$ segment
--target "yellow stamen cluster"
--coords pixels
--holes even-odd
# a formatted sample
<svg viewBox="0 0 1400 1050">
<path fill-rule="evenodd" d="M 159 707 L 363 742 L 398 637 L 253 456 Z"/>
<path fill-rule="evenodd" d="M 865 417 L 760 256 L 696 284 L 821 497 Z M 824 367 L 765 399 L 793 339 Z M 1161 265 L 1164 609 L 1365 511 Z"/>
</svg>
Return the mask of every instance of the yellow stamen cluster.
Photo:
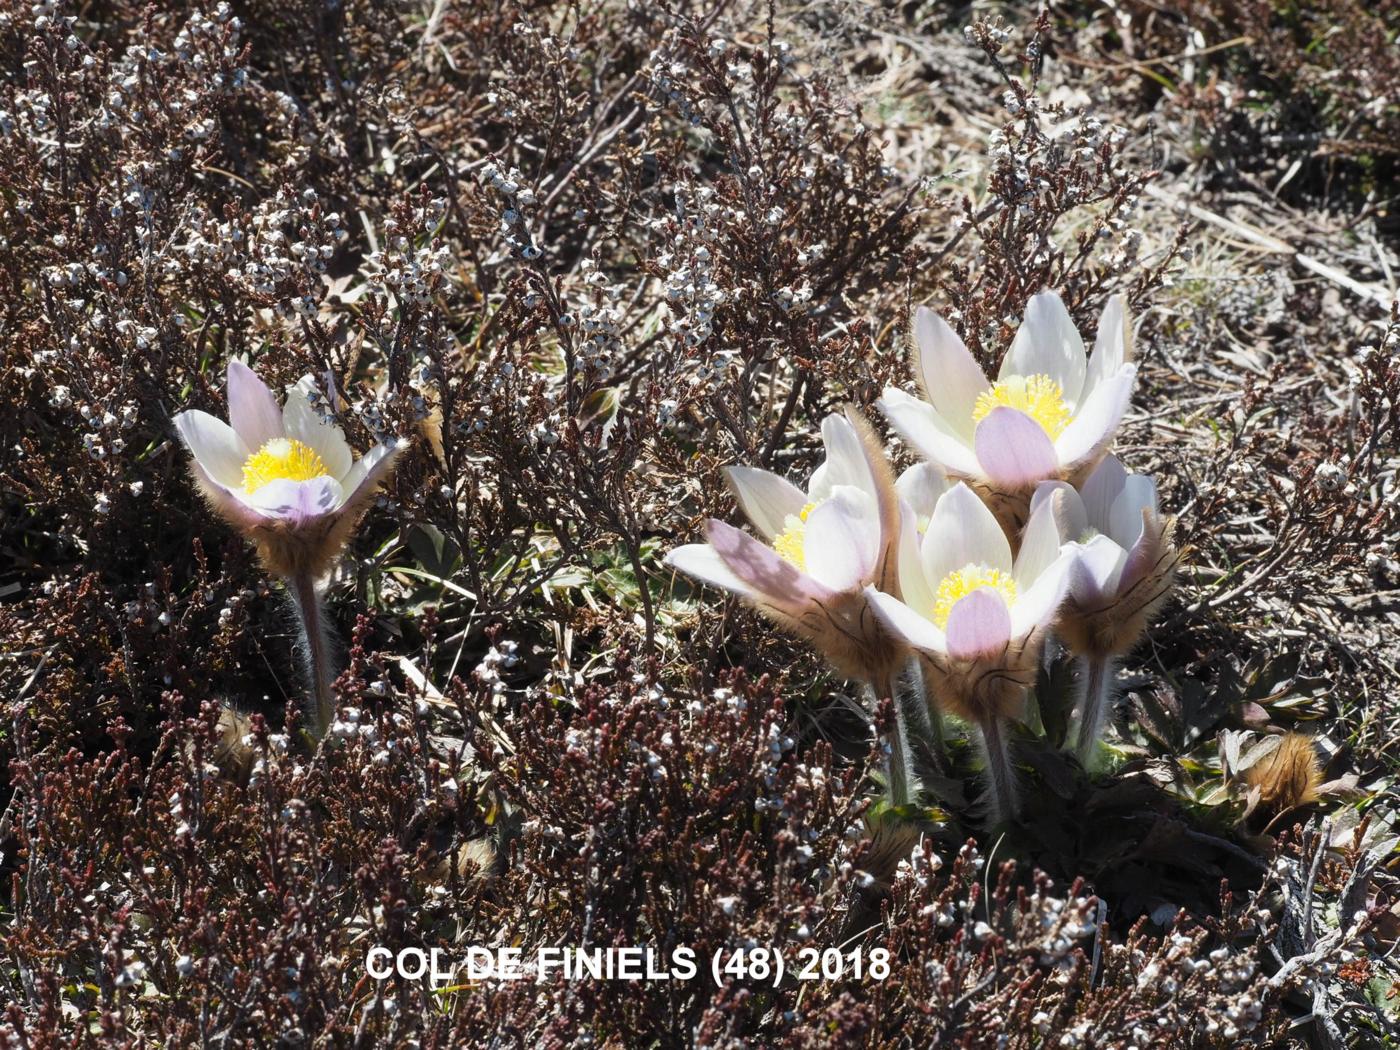
<svg viewBox="0 0 1400 1050">
<path fill-rule="evenodd" d="M 954 606 L 963 598 L 977 589 L 989 588 L 998 592 L 1009 607 L 1015 602 L 1017 594 L 1016 582 L 1010 575 L 989 567 L 971 563 L 946 575 L 939 584 L 935 594 L 933 621 L 941 629 L 945 629 Z"/>
<path fill-rule="evenodd" d="M 1036 421 L 1052 439 L 1057 438 L 1072 419 L 1071 411 L 1065 403 L 1061 385 L 1049 376 L 1038 374 L 1030 376 L 1009 376 L 996 382 L 991 389 L 979 394 L 972 415 L 973 423 L 979 422 L 995 408 L 1004 406 L 1019 410 Z"/>
<path fill-rule="evenodd" d="M 801 571 L 805 571 L 806 567 L 804 548 L 806 522 L 810 514 L 818 504 L 810 501 L 795 515 L 787 515 L 782 532 L 775 537 L 772 542 L 773 549 L 785 560 Z"/>
<path fill-rule="evenodd" d="M 313 448 L 295 439 L 278 438 L 267 442 L 259 450 L 248 457 L 243 466 L 243 486 L 245 491 L 250 493 L 275 480 L 286 479 L 297 481 L 310 480 L 328 473 L 320 456 Z"/>
</svg>

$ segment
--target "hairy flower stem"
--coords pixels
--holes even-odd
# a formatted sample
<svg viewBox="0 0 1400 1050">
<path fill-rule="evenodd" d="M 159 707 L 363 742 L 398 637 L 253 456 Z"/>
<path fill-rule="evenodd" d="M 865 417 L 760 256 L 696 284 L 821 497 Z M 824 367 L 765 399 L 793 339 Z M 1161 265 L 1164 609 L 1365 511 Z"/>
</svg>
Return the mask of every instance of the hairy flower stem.
<svg viewBox="0 0 1400 1050">
<path fill-rule="evenodd" d="M 915 656 L 908 661 L 905 671 L 906 689 L 902 695 L 909 729 L 913 737 L 926 743 L 936 763 L 942 763 L 946 753 L 946 730 L 943 717 L 938 708 L 920 658 Z"/>
<path fill-rule="evenodd" d="M 315 579 L 309 574 L 302 574 L 289 578 L 286 582 L 299 616 L 302 633 L 302 650 L 310 687 L 311 709 L 310 731 L 317 738 L 322 736 L 332 721 L 334 710 L 331 688 L 333 678 L 324 610 L 320 590 Z"/>
<path fill-rule="evenodd" d="M 1019 803 L 1015 771 L 1012 765 L 1004 720 L 992 716 L 980 721 L 979 726 L 981 744 L 987 772 L 990 819 L 993 824 L 1014 818 L 1019 810 Z"/>
<path fill-rule="evenodd" d="M 1093 753 L 1094 746 L 1100 735 L 1109 704 L 1109 699 L 1115 675 L 1115 658 L 1110 655 L 1087 655 L 1080 658 L 1084 691 L 1077 708 L 1077 723 L 1074 747 L 1074 752 L 1080 763 L 1087 768 Z"/>
<path fill-rule="evenodd" d="M 870 683 L 869 687 L 875 707 L 886 697 L 892 698 L 895 717 L 894 724 L 888 736 L 889 754 L 886 765 L 886 772 L 890 804 L 896 807 L 907 806 L 911 800 L 911 782 L 910 751 L 903 704 L 893 676 L 883 675 Z"/>
</svg>

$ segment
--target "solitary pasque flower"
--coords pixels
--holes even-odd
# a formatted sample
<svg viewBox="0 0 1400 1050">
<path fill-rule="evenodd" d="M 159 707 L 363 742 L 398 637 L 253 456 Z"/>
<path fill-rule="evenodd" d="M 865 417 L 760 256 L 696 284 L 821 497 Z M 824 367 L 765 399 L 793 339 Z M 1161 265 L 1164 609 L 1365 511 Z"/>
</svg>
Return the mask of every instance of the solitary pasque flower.
<svg viewBox="0 0 1400 1050">
<path fill-rule="evenodd" d="M 1172 542 L 1173 520 L 1159 515 L 1156 485 L 1150 477 L 1128 473 L 1117 458 L 1109 454 L 1077 489 L 1063 483 L 1047 482 L 1038 487 L 1031 505 L 1033 514 L 1042 507 L 1052 508 L 1063 534 L 1083 545 L 1071 579 L 1070 592 L 1057 628 L 1068 647 L 1083 658 L 1085 694 L 1079 705 L 1076 750 L 1086 762 L 1100 731 L 1113 676 L 1112 660 L 1134 646 L 1170 591 L 1179 556 Z"/>
<path fill-rule="evenodd" d="M 681 546 L 668 554 L 665 563 L 691 576 L 743 596 L 781 626 L 812 642 L 841 673 L 871 682 L 883 697 L 901 648 L 868 609 L 863 589 L 868 585 L 897 591 L 897 553 L 900 518 L 898 502 L 884 455 L 865 421 L 854 410 L 828 416 L 821 426 L 827 457 L 812 475 L 806 491 L 770 471 L 742 466 L 729 468 L 726 474 L 739 504 L 763 541 L 714 518 L 706 522 L 706 543 Z"/>
<path fill-rule="evenodd" d="M 884 624 L 922 655 L 932 694 L 944 709 L 977 725 L 985 744 L 994 812 L 1004 816 L 1015 811 L 1015 789 L 1004 732 L 1004 722 L 1021 714 L 1027 690 L 1034 682 L 1040 647 L 1066 592 L 1076 553 L 1063 545 L 1050 507 L 1039 508 L 1027 525 L 1018 556 L 1013 560 L 1008 538 L 993 514 L 967 485 L 959 482 L 940 497 L 913 558 L 906 543 L 900 565 L 902 599 L 868 588 L 865 595 Z"/>
<path fill-rule="evenodd" d="M 320 584 L 338 558 L 378 487 L 387 479 L 407 442 L 382 443 L 356 462 L 339 427 L 322 420 L 309 401 L 310 377 L 290 389 L 283 408 L 250 367 L 231 359 L 226 372 L 230 424 L 198 409 L 179 413 L 173 422 L 192 456 L 191 468 L 204 497 L 232 525 L 255 544 L 266 567 L 285 581 L 300 615 L 304 632 L 303 646 L 314 696 L 313 729 L 323 733 L 333 714 L 329 650 L 320 598 Z"/>
<path fill-rule="evenodd" d="M 181 412 L 173 422 L 192 456 L 191 468 L 203 494 L 220 515 L 257 545 L 262 559 L 272 572 L 288 578 L 303 574 L 319 579 L 332 567 L 378 487 L 386 480 L 407 443 L 380 444 L 356 462 L 340 429 L 321 418 L 308 401 L 309 377 L 290 390 L 282 408 L 264 383 L 245 364 L 232 359 L 226 372 L 230 424 L 200 410 Z"/>
<path fill-rule="evenodd" d="M 1128 405 L 1135 378 L 1128 313 L 1121 297 L 1110 297 L 1102 313 L 1093 355 L 1088 358 L 1083 342 L 1058 294 L 1045 291 L 1030 298 L 1024 320 L 994 382 L 989 381 L 960 337 L 940 316 L 923 306 L 916 311 L 914 369 L 924 400 L 890 387 L 878 404 L 896 431 L 923 456 L 976 488 L 1012 534 L 1027 520 L 1029 498 L 1038 482 L 1053 479 L 1077 482 L 1092 469 L 1109 444 Z"/>
</svg>

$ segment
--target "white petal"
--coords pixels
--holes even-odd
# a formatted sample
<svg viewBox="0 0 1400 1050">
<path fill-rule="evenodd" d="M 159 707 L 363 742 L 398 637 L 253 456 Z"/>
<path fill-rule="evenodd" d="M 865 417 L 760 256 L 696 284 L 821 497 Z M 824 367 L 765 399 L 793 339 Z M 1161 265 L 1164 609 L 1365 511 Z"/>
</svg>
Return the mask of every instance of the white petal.
<svg viewBox="0 0 1400 1050">
<path fill-rule="evenodd" d="M 887 388 L 877 406 L 886 417 L 895 431 L 917 452 L 947 472 L 972 477 L 980 476 L 980 470 L 974 451 L 965 439 L 957 434 L 939 415 L 933 406 L 894 388 Z"/>
<path fill-rule="evenodd" d="M 785 529 L 787 517 L 799 515 L 807 500 L 806 495 L 790 482 L 768 471 L 757 468 L 736 466 L 727 468 L 726 475 L 742 511 L 765 538 L 770 540 Z"/>
<path fill-rule="evenodd" d="M 352 455 L 342 431 L 333 422 L 323 422 L 318 414 L 311 406 L 303 387 L 297 385 L 289 389 L 283 412 L 283 421 L 287 436 L 300 441 L 314 449 L 321 458 L 329 475 L 339 480 L 345 478 L 352 466 Z"/>
<path fill-rule="evenodd" d="M 1112 439 L 1129 404 L 1136 375 L 1136 365 L 1128 364 L 1098 385 L 1088 396 L 1074 418 L 1060 435 L 1055 444 L 1057 454 L 1063 467 L 1073 470 L 1089 462 L 1104 450 Z"/>
<path fill-rule="evenodd" d="M 1059 557 L 1066 538 L 1062 536 L 1056 515 L 1054 498 L 1043 501 L 1031 514 L 1023 532 L 1020 549 L 1015 560 L 1014 577 L 1018 590 L 1026 590 Z"/>
<path fill-rule="evenodd" d="M 1022 638 L 1038 626 L 1048 625 L 1064 600 L 1067 590 L 1071 571 L 1077 560 L 1077 551 L 1066 547 L 1055 561 L 1042 572 L 1032 585 L 1023 592 L 1019 592 L 1011 610 L 1012 628 L 1013 637 Z"/>
<path fill-rule="evenodd" d="M 376 445 L 362 457 L 354 462 L 350 469 L 341 480 L 342 485 L 347 492 L 353 491 L 359 484 L 373 469 L 385 455 L 395 451 L 397 445 L 389 443 Z"/>
<path fill-rule="evenodd" d="M 383 482 L 394 467 L 394 460 L 410 447 L 410 443 L 404 439 L 379 444 L 354 463 L 341 481 L 347 503 L 359 502 L 361 486 L 368 484 L 371 492 Z"/>
<path fill-rule="evenodd" d="M 757 592 L 732 572 L 710 544 L 689 544 L 674 549 L 667 554 L 664 560 L 665 564 L 699 580 L 746 597 L 755 597 Z"/>
<path fill-rule="evenodd" d="M 1074 592 L 1080 600 L 1092 604 L 1104 596 L 1109 596 L 1116 593 L 1128 555 L 1126 551 L 1106 535 L 1101 534 L 1079 547 L 1077 561 L 1071 572 L 1071 581 Z"/>
<path fill-rule="evenodd" d="M 941 497 L 925 535 L 921 550 L 921 556 L 929 586 L 936 587 L 948 574 L 969 564 L 982 565 L 1010 574 L 1013 570 L 1009 541 L 993 514 L 965 484 L 959 483 Z"/>
<path fill-rule="evenodd" d="M 1118 371 L 1121 366 L 1131 360 L 1131 322 L 1125 301 L 1120 295 L 1113 295 L 1107 301 L 1100 317 L 1094 349 L 1088 363 L 1084 392 L 1084 398 L 1101 382 Z"/>
<path fill-rule="evenodd" d="M 930 463 L 920 463 L 906 469 L 897 480 L 895 488 L 899 497 L 908 503 L 910 509 L 919 521 L 925 523 L 931 518 L 938 500 L 950 486 L 948 478 L 937 465 Z"/>
<path fill-rule="evenodd" d="M 819 505 L 807 516 L 803 548 L 806 573 L 834 591 L 845 591 L 868 582 L 878 554 L 879 532 L 870 518 L 874 500 L 861 490 L 846 485 L 836 489 L 832 497 Z"/>
<path fill-rule="evenodd" d="M 232 428 L 228 424 L 201 410 L 191 410 L 176 415 L 173 421 L 181 438 L 195 459 L 213 480 L 223 486 L 233 488 L 241 486 L 243 465 L 249 453 Z"/>
<path fill-rule="evenodd" d="M 1155 515 L 1158 502 L 1155 481 L 1146 475 L 1132 474 L 1126 478 L 1123 490 L 1115 500 L 1110 513 L 1108 535 L 1125 549 L 1133 547 L 1143 533 L 1143 510 L 1149 510 Z"/>
<path fill-rule="evenodd" d="M 875 496 L 874 483 L 860 438 L 852 424 L 839 413 L 831 413 L 822 421 L 821 430 L 826 453 L 825 468 L 822 472 L 823 486 L 832 492 L 838 486 L 853 486 Z"/>
<path fill-rule="evenodd" d="M 1062 542 L 1078 541 L 1090 526 L 1082 495 L 1065 481 L 1046 481 L 1038 485 L 1030 503 L 1030 516 L 1034 515 L 1044 502 L 1051 506 Z"/>
<path fill-rule="evenodd" d="M 1082 485 L 1081 493 L 1087 516 L 1087 525 L 1104 534 L 1111 533 L 1111 509 L 1126 485 L 1127 473 L 1122 463 L 1116 456 L 1109 454 L 1096 466 Z"/>
<path fill-rule="evenodd" d="M 249 452 L 256 452 L 270 441 L 284 437 L 283 416 L 272 393 L 251 368 L 238 359 L 230 359 L 227 366 L 227 395 L 229 410 L 229 422 Z"/>
<path fill-rule="evenodd" d="M 1011 375 L 1030 376 L 1040 374 L 1048 376 L 1060 384 L 1066 403 L 1071 406 L 1077 405 L 1082 393 L 1087 366 L 1085 345 L 1058 293 L 1047 291 L 1033 296 L 1028 303 L 1023 321 L 1000 369 L 999 379 Z"/>
<path fill-rule="evenodd" d="M 934 624 L 897 599 L 872 587 L 867 587 L 864 592 L 873 612 L 892 632 L 913 647 L 931 652 L 942 653 L 946 651 L 946 636 Z"/>
<path fill-rule="evenodd" d="M 917 530 L 917 520 L 920 516 L 907 501 L 901 500 L 901 531 L 898 552 L 898 576 L 901 599 L 921 616 L 930 617 L 934 607 L 934 594 L 926 579 L 919 549 L 920 534 Z"/>
<path fill-rule="evenodd" d="M 973 430 L 972 414 L 978 395 L 990 387 L 982 370 L 961 338 L 938 314 L 921 305 L 915 314 L 914 335 L 917 349 L 916 372 L 925 395 L 946 422 L 966 440 L 971 441 Z"/>
</svg>

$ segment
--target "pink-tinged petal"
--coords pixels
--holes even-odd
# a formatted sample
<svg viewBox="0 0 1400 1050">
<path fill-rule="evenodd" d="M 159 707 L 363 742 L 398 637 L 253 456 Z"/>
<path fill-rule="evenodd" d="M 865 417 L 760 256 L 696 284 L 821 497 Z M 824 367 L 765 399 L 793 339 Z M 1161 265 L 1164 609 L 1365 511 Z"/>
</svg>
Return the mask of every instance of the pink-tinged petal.
<svg viewBox="0 0 1400 1050">
<path fill-rule="evenodd" d="M 716 519 L 710 519 L 707 524 L 707 539 L 731 571 L 762 599 L 781 609 L 799 614 L 813 601 L 828 601 L 835 596 L 832 591 L 782 558 L 773 550 L 742 531 Z"/>
<path fill-rule="evenodd" d="M 926 577 L 931 587 L 936 588 L 947 575 L 970 564 L 985 566 L 1009 574 L 1014 570 L 1009 541 L 994 515 L 967 485 L 959 482 L 940 498 L 925 534 L 921 549 L 921 557 Z"/>
<path fill-rule="evenodd" d="M 216 481 L 196 459 L 191 461 L 191 469 L 200 490 L 216 512 L 237 529 L 246 532 L 264 523 L 267 519 L 263 514 L 244 503 L 232 489 Z"/>
<path fill-rule="evenodd" d="M 859 436 L 851 422 L 838 413 L 831 413 L 822 422 L 821 429 L 826 458 L 821 476 L 823 492 L 808 490 L 813 500 L 825 499 L 836 486 L 852 486 L 869 493 L 873 498 L 876 494 L 872 472 Z"/>
<path fill-rule="evenodd" d="M 179 435 L 195 460 L 214 482 L 229 488 L 241 485 L 243 464 L 249 454 L 233 430 L 228 424 L 205 412 L 198 410 L 191 410 L 176 415 L 173 421 Z"/>
<path fill-rule="evenodd" d="M 988 380 L 961 338 L 938 314 L 922 305 L 915 311 L 914 334 L 917 351 L 915 373 L 926 398 L 946 421 L 960 433 L 965 440 L 971 440 L 973 427 L 972 412 L 978 396 L 989 388 Z"/>
<path fill-rule="evenodd" d="M 1001 406 L 994 409 L 977 424 L 974 441 L 977 459 L 984 475 L 995 484 L 1012 489 L 1023 489 L 1057 475 L 1059 463 L 1053 443 L 1043 427 L 1024 413 L 1014 408 Z"/>
<path fill-rule="evenodd" d="M 1024 638 L 1037 628 L 1048 626 L 1052 623 L 1068 591 L 1071 573 L 1078 559 L 1079 551 L 1072 547 L 1066 547 L 1052 564 L 1046 568 L 1026 590 L 1019 592 L 1011 611 L 1011 632 L 1016 639 Z"/>
<path fill-rule="evenodd" d="M 1042 504 L 1048 503 L 1051 507 L 1062 542 L 1080 541 L 1090 526 L 1082 495 L 1065 481 L 1044 481 L 1037 486 L 1030 503 L 1030 516 L 1034 516 Z"/>
<path fill-rule="evenodd" d="M 1111 512 L 1114 504 L 1123 491 L 1127 477 L 1127 472 L 1120 460 L 1115 455 L 1107 454 L 1081 485 L 1081 494 L 1087 517 L 1087 525 L 1101 533 L 1110 533 Z"/>
<path fill-rule="evenodd" d="M 864 592 L 871 609 L 879 620 L 894 634 L 912 647 L 928 652 L 941 654 L 947 651 L 946 635 L 935 625 L 897 598 L 868 586 Z"/>
<path fill-rule="evenodd" d="M 762 536 L 770 540 L 785 530 L 787 517 L 799 515 L 807 501 L 806 495 L 798 488 L 786 480 L 768 471 L 757 468 L 736 466 L 727 468 L 726 477 L 742 511 Z"/>
<path fill-rule="evenodd" d="M 951 486 L 946 474 L 936 465 L 931 463 L 920 463 L 906 469 L 899 477 L 895 486 L 897 495 L 906 502 L 918 522 L 925 524 L 932 516 L 938 500 Z"/>
<path fill-rule="evenodd" d="M 311 407 L 306 390 L 311 380 L 309 376 L 302 384 L 289 388 L 282 415 L 286 436 L 308 445 L 318 453 L 329 475 L 339 480 L 344 480 L 352 464 L 352 453 L 342 431 L 332 422 L 323 421 L 318 413 Z"/>
<path fill-rule="evenodd" d="M 748 598 L 753 598 L 757 595 L 753 588 L 733 573 L 710 544 L 689 544 L 673 549 L 664 559 L 665 564 L 702 582 L 713 585 Z"/>
<path fill-rule="evenodd" d="M 948 654 L 958 658 L 971 658 L 1002 653 L 1011 639 L 1011 614 L 1004 600 L 998 592 L 988 588 L 980 588 L 969 593 L 954 605 L 949 615 L 946 630 Z"/>
<path fill-rule="evenodd" d="M 898 551 L 898 581 L 902 600 L 921 616 L 931 617 L 934 607 L 934 594 L 926 578 L 919 551 L 920 535 L 917 528 L 918 521 L 921 517 L 907 501 L 901 500 L 901 530 Z"/>
<path fill-rule="evenodd" d="M 285 437 L 282 411 L 273 395 L 256 373 L 241 361 L 230 359 L 227 368 L 227 393 L 230 423 L 244 445 L 252 452 L 259 451 L 268 441 Z"/>
<path fill-rule="evenodd" d="M 1154 480 L 1145 475 L 1129 474 L 1125 480 L 1123 490 L 1115 500 L 1110 512 L 1108 535 L 1125 549 L 1133 547 L 1142 535 L 1144 524 L 1144 510 L 1155 517 L 1158 505 L 1157 490 Z"/>
<path fill-rule="evenodd" d="M 1126 551 L 1106 535 L 1096 535 L 1089 543 L 1080 546 L 1077 558 L 1070 575 L 1070 589 L 1077 600 L 1090 608 L 1116 593 L 1129 555 Z"/>
<path fill-rule="evenodd" d="M 899 436 L 921 455 L 936 464 L 947 473 L 968 477 L 977 476 L 980 472 L 975 454 L 965 439 L 957 434 L 950 424 L 941 417 L 933 406 L 894 388 L 887 388 L 877 405 Z"/>
<path fill-rule="evenodd" d="M 1055 447 L 1060 463 L 1071 472 L 1090 462 L 1102 453 L 1111 441 L 1121 421 L 1130 401 L 1136 376 L 1136 365 L 1128 364 L 1098 385 L 1088 396 L 1074 418 L 1056 440 Z"/>
<path fill-rule="evenodd" d="M 1132 344 L 1131 322 L 1125 301 L 1121 296 L 1116 295 L 1108 298 L 1100 317 L 1094 349 L 1088 363 L 1083 396 L 1087 397 L 1098 384 L 1114 374 L 1126 363 L 1131 360 Z"/>
<path fill-rule="evenodd" d="M 1015 375 L 1025 376 L 1046 375 L 1060 384 L 1066 402 L 1072 406 L 1078 404 L 1083 390 L 1087 366 L 1085 345 L 1071 317 L 1057 293 L 1046 291 L 1030 297 L 1022 323 L 1000 369 L 999 378 Z"/>
<path fill-rule="evenodd" d="M 1066 538 L 1062 536 L 1056 509 L 1057 498 L 1052 497 L 1033 510 L 1023 531 L 1020 548 L 1015 559 L 1014 577 L 1018 590 L 1025 591 L 1059 557 Z M 1064 503 L 1064 497 L 1060 494 L 1057 501 Z"/>
<path fill-rule="evenodd" d="M 846 591 L 870 583 L 879 549 L 879 533 L 874 517 L 873 501 L 859 489 L 843 486 L 811 512 L 806 521 L 803 548 L 806 573 L 834 591 Z"/>
<path fill-rule="evenodd" d="M 344 500 L 343 488 L 337 480 L 327 475 L 304 481 L 277 479 L 262 485 L 253 492 L 240 494 L 240 498 L 251 507 L 267 515 L 300 524 L 337 511 Z"/>
</svg>

